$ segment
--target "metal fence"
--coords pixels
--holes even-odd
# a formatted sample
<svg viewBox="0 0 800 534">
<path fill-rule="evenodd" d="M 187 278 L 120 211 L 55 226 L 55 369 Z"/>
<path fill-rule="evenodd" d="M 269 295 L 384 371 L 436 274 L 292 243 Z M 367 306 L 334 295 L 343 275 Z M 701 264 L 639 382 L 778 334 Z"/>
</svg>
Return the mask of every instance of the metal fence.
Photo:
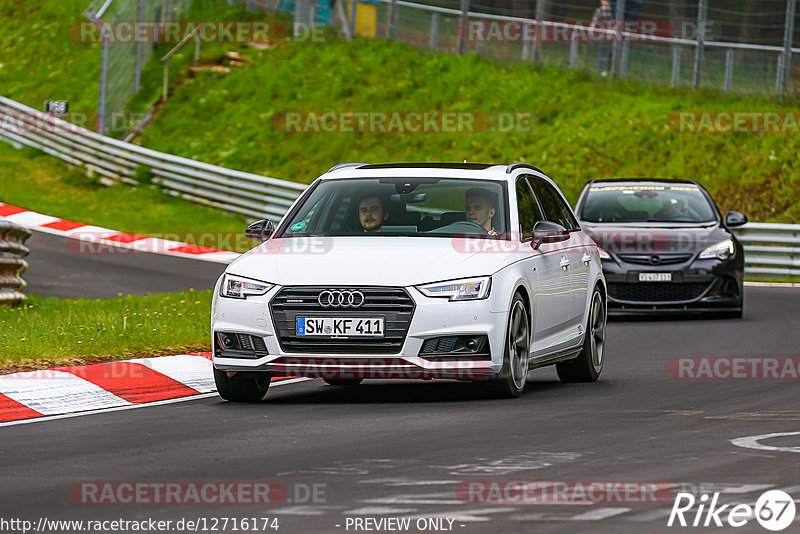
<svg viewBox="0 0 800 534">
<path fill-rule="evenodd" d="M 485 56 L 507 60 L 528 61 L 601 72 L 607 62 L 610 77 L 628 77 L 678 87 L 703 87 L 734 92 L 800 96 L 800 62 L 792 63 L 792 54 L 800 52 L 800 25 L 795 0 L 622 0 L 611 3 L 614 16 L 620 23 L 610 22 L 606 27 L 588 35 L 586 31 L 600 0 L 570 0 L 566 2 L 547 0 L 433 0 L 428 4 L 396 0 L 381 0 L 377 35 L 437 50 L 458 53 L 476 52 Z M 655 26 L 656 31 L 642 32 Z"/>
<path fill-rule="evenodd" d="M 800 225 L 756 223 L 750 223 L 734 231 L 745 247 L 746 273 L 750 276 L 781 278 L 793 276 L 800 276 Z"/>
<path fill-rule="evenodd" d="M 27 285 L 20 275 L 29 267 L 24 258 L 31 252 L 24 244 L 25 240 L 31 235 L 31 231 L 22 226 L 0 218 L 0 305 L 15 305 L 25 300 L 25 296 L 22 292 Z"/>
<path fill-rule="evenodd" d="M 98 92 L 97 131 L 106 134 L 119 129 L 114 123 L 126 123 L 112 118 L 123 118 L 128 100 L 140 90 L 143 69 L 152 56 L 156 43 L 130 40 L 124 41 L 105 36 L 102 40 L 100 56 L 100 75 Z M 109 23 L 113 25 L 123 22 L 148 22 L 157 23 L 178 21 L 181 15 L 186 13 L 191 5 L 191 0 L 94 0 L 83 14 L 94 23 Z"/>
<path fill-rule="evenodd" d="M 66 122 L 4 97 L 0 97 L 0 137 L 19 147 L 26 146 L 35 148 L 57 157 L 69 164 L 81 167 L 108 180 L 125 182 L 132 185 L 155 184 L 166 190 L 189 200 L 256 218 L 267 217 L 281 218 L 306 185 L 229 169 L 159 152 L 92 132 Z"/>
</svg>

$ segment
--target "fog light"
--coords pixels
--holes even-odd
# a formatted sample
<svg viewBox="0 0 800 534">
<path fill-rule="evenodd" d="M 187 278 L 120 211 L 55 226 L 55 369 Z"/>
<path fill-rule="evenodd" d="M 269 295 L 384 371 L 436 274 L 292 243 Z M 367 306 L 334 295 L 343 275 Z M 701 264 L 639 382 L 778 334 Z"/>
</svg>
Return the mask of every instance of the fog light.
<svg viewBox="0 0 800 534">
<path fill-rule="evenodd" d="M 472 352 L 478 351 L 477 350 L 478 346 L 478 342 L 475 338 L 471 338 L 466 342 L 465 347 Z"/>
<path fill-rule="evenodd" d="M 238 347 L 238 343 L 234 336 L 228 334 L 220 333 L 219 332 L 218 337 L 222 348 L 228 350 L 232 350 Z"/>
</svg>

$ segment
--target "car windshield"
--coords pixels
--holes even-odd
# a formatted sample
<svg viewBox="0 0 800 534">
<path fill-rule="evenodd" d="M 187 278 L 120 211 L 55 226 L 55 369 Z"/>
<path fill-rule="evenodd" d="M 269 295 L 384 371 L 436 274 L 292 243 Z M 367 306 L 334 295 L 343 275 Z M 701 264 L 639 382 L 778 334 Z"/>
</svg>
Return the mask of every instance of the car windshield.
<svg viewBox="0 0 800 534">
<path fill-rule="evenodd" d="M 599 223 L 640 223 L 653 222 L 698 223 L 716 221 L 716 216 L 713 208 L 699 187 L 691 184 L 627 185 L 603 185 L 593 184 L 589 189 L 582 208 L 580 218 L 586 222 Z"/>
<path fill-rule="evenodd" d="M 317 236 L 407 236 L 452 237 L 466 234 L 491 238 L 504 238 L 508 223 L 508 210 L 504 183 L 499 181 L 417 177 L 413 178 L 372 178 L 324 180 L 317 185 L 279 232 L 280 237 Z"/>
</svg>

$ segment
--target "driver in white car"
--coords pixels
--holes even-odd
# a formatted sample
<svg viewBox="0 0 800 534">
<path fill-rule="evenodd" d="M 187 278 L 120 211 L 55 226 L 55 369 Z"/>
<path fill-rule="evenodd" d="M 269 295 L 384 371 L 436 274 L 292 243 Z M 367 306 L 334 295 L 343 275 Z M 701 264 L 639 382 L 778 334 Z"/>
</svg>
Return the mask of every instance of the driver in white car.
<svg viewBox="0 0 800 534">
<path fill-rule="evenodd" d="M 496 236 L 498 232 L 493 228 L 492 219 L 496 213 L 497 205 L 496 195 L 484 188 L 476 187 L 468 189 L 465 195 L 465 212 L 466 220 L 480 225 L 486 230 L 489 235 Z"/>
<path fill-rule="evenodd" d="M 361 198 L 358 204 L 358 215 L 361 226 L 366 233 L 380 232 L 384 223 L 387 219 L 389 214 L 386 204 L 380 196 L 374 194 L 369 196 L 365 196 Z"/>
</svg>

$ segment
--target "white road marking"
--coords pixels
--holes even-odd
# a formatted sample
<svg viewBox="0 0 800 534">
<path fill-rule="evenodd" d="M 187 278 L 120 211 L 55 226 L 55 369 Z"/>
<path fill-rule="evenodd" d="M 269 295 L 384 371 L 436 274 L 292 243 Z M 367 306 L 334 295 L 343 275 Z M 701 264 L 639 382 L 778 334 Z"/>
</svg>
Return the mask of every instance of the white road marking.
<svg viewBox="0 0 800 534">
<path fill-rule="evenodd" d="M 492 514 L 503 513 L 516 510 L 513 508 L 508 507 L 500 508 L 491 508 L 468 509 L 458 509 L 432 513 L 427 513 L 408 516 L 404 516 L 410 519 L 429 518 L 434 517 L 439 518 L 452 519 L 454 523 L 469 522 L 486 522 L 492 518 L 482 516 Z"/>
<path fill-rule="evenodd" d="M 62 419 L 78 417 L 141 408 L 145 408 L 202 399 L 219 396 L 216 392 L 210 392 L 191 396 L 152 402 L 126 405 L 117 407 L 91 410 L 79 412 L 55 415 L 33 418 L 4 422 L 0 422 L 0 427 L 11 426 L 43 422 Z M 310 380 L 306 378 L 296 378 L 278 382 L 271 384 L 270 388 L 301 382 Z"/>
<path fill-rule="evenodd" d="M 45 370 L 16 373 L 0 378 L 0 392 L 17 402 L 44 415 L 54 415 L 71 411 L 100 409 L 127 406 L 131 403 L 80 377 L 63 371 Z"/>
<path fill-rule="evenodd" d="M 463 481 L 459 480 L 413 480 L 409 478 L 393 478 L 375 479 L 359 481 L 359 483 L 366 484 L 382 484 L 388 486 L 420 486 L 443 485 L 456 485 Z"/>
<path fill-rule="evenodd" d="M 174 356 L 134 359 L 128 361 L 141 364 L 176 381 L 201 393 L 206 393 L 216 391 L 213 375 L 213 365 L 210 359 L 202 356 L 181 355 Z"/>
<path fill-rule="evenodd" d="M 528 514 L 514 515 L 508 519 L 519 521 L 597 521 L 605 519 L 629 512 L 632 508 L 620 507 L 606 507 L 589 510 L 578 514 L 571 515 L 542 512 Z"/>
<path fill-rule="evenodd" d="M 367 515 L 365 516 L 395 514 L 395 515 L 412 513 L 417 511 L 417 509 L 411 508 L 374 507 L 364 507 L 345 511 L 342 512 L 343 515 Z"/>
<path fill-rule="evenodd" d="M 403 494 L 394 496 L 368 499 L 362 499 L 360 502 L 372 504 L 416 504 L 451 505 L 465 504 L 460 499 L 454 499 L 453 491 L 444 492 L 421 494 Z"/>
<path fill-rule="evenodd" d="M 763 445 L 759 441 L 780 437 L 800 435 L 800 432 L 783 432 L 781 433 L 776 433 L 738 438 L 730 440 L 732 444 L 740 447 L 759 450 L 800 453 L 800 446 L 796 447 L 788 447 Z"/>
</svg>

